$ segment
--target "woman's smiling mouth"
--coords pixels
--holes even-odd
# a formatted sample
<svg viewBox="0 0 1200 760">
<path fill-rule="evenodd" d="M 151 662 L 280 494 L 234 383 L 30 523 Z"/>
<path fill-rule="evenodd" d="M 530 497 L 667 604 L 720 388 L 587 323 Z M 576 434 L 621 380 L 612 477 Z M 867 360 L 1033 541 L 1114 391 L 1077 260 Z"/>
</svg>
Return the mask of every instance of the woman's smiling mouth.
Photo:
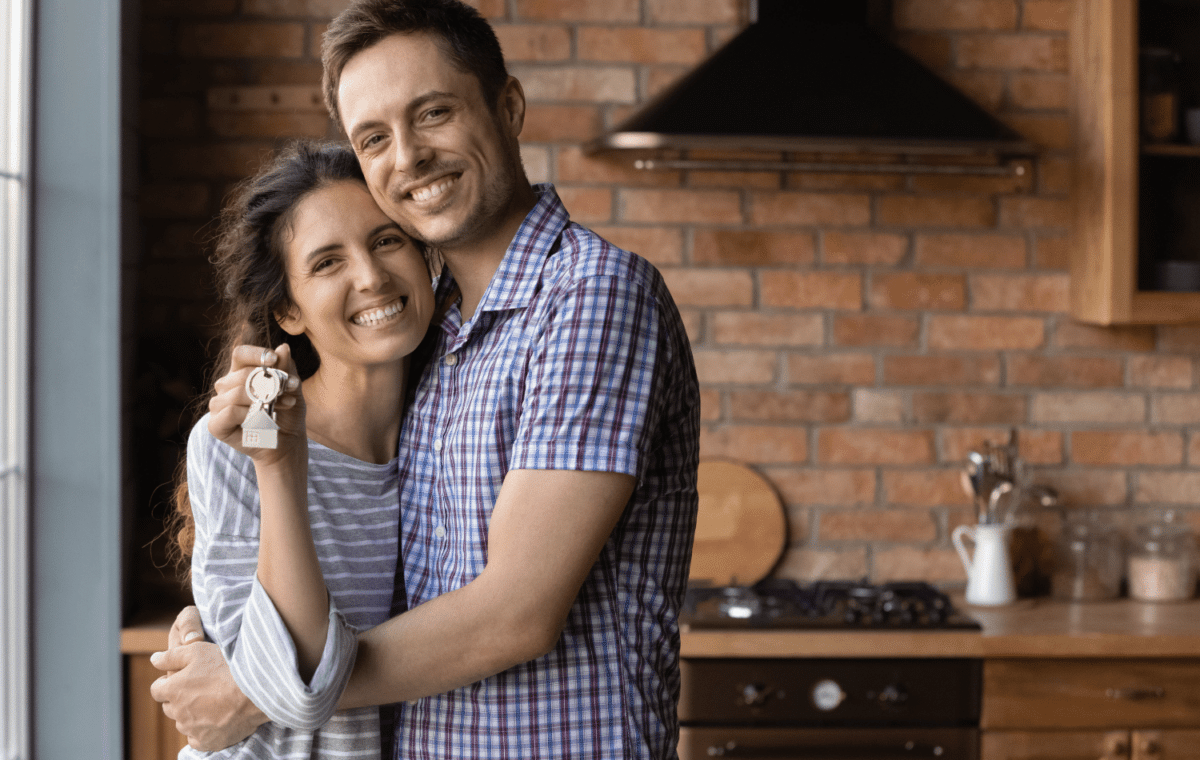
<svg viewBox="0 0 1200 760">
<path fill-rule="evenodd" d="M 350 321 L 357 325 L 372 327 L 394 320 L 403 310 L 407 299 L 404 297 L 400 297 L 382 307 L 377 307 L 360 312 L 351 317 Z"/>
</svg>

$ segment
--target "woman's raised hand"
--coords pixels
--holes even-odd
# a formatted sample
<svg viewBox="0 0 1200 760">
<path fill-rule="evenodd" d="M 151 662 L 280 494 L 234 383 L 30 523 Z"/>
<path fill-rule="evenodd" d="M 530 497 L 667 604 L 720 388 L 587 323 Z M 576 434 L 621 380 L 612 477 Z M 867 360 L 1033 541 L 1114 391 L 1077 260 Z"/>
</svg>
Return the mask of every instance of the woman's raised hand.
<svg viewBox="0 0 1200 760">
<path fill-rule="evenodd" d="M 213 436 L 249 456 L 258 464 L 271 464 L 292 454 L 307 458 L 307 440 L 305 426 L 305 409 L 298 372 L 287 344 L 282 344 L 273 350 L 247 345 L 238 346 L 233 352 L 229 371 L 215 382 L 215 394 L 209 401 L 209 431 Z M 246 390 L 246 382 L 251 373 L 259 367 L 273 367 L 288 373 L 288 379 L 280 395 L 274 403 L 276 422 L 279 427 L 277 448 L 247 448 L 242 445 L 242 425 L 251 409 L 252 401 Z"/>
</svg>

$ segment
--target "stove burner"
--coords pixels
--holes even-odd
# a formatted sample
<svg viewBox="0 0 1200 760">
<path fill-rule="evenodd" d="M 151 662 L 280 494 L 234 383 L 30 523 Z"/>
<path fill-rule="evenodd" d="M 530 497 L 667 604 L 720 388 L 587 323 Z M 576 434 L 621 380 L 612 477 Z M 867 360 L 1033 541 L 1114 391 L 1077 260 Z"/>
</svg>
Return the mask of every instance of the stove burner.
<svg viewBox="0 0 1200 760">
<path fill-rule="evenodd" d="M 863 582 L 820 581 L 804 586 L 787 579 L 767 579 L 751 587 L 716 587 L 697 584 L 688 588 L 681 622 L 693 628 L 853 628 L 876 629 L 980 629 L 976 622 L 956 611 L 945 594 L 925 582 L 899 582 L 874 585 Z"/>
</svg>

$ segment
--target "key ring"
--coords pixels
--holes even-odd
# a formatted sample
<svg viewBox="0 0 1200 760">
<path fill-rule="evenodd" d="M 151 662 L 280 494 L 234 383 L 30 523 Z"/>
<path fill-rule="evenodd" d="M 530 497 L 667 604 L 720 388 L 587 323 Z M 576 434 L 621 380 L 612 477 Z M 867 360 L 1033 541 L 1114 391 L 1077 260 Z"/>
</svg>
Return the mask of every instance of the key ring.
<svg viewBox="0 0 1200 760">
<path fill-rule="evenodd" d="M 278 445 L 278 426 L 274 409 L 274 404 L 281 394 L 288 380 L 288 374 L 281 370 L 265 367 L 257 367 L 248 376 L 244 388 L 251 401 L 251 407 L 242 426 L 242 445 L 246 448 L 258 448 L 275 449 Z"/>
</svg>

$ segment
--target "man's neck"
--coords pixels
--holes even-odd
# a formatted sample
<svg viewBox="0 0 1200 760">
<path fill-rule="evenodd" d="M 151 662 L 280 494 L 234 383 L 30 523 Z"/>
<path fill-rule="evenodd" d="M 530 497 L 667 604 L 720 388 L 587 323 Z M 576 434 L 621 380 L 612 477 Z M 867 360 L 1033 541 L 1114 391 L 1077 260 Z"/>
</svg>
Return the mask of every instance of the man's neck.
<svg viewBox="0 0 1200 760">
<path fill-rule="evenodd" d="M 463 323 L 473 316 L 491 281 L 503 260 L 509 247 L 529 212 L 537 202 L 538 197 L 531 186 L 525 184 L 513 197 L 502 223 L 497 225 L 485 238 L 460 246 L 442 249 L 441 253 L 459 289 L 462 299 L 460 307 Z"/>
</svg>

